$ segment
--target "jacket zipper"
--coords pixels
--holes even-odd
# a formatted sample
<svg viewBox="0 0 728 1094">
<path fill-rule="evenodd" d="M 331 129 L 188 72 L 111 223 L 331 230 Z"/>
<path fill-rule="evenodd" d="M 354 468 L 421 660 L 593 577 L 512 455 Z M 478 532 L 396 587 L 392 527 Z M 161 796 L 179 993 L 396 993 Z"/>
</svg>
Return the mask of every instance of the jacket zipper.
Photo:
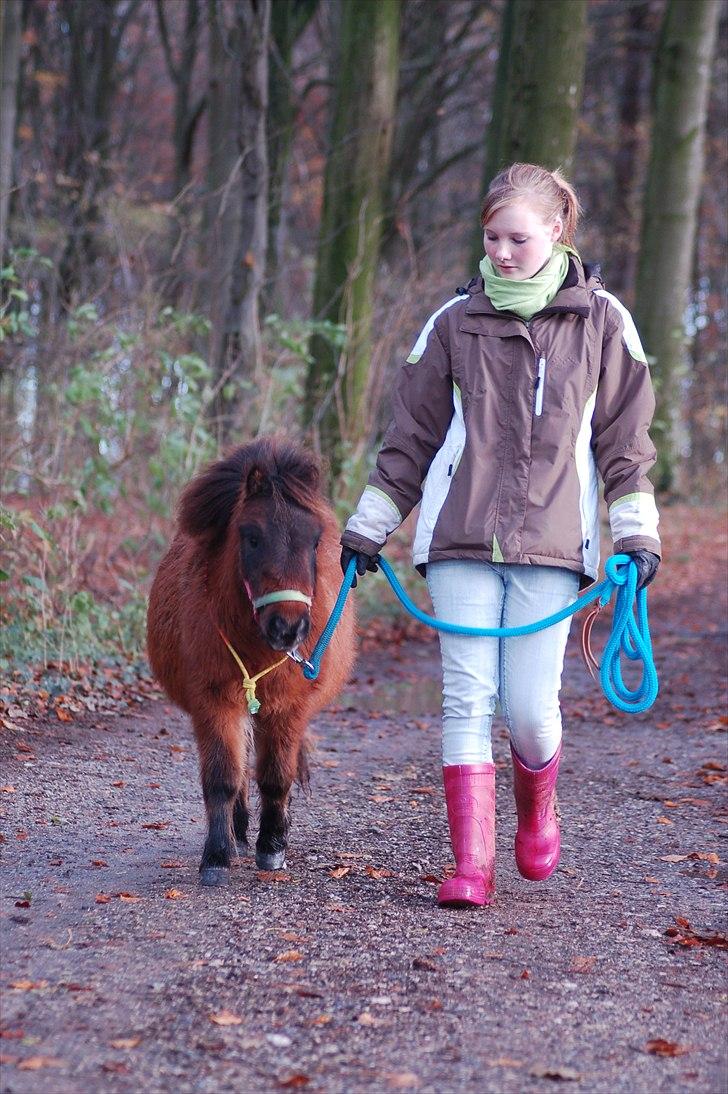
<svg viewBox="0 0 728 1094">
<path fill-rule="evenodd" d="M 546 360 L 545 356 L 540 353 L 533 336 L 532 319 L 526 322 L 526 325 L 532 345 L 534 350 L 534 354 L 537 365 L 537 374 L 534 386 L 534 416 L 541 416 L 543 405 L 543 392 L 545 380 Z"/>
<path fill-rule="evenodd" d="M 534 412 L 535 416 L 541 416 L 542 412 L 545 380 L 546 362 L 546 357 L 540 356 L 538 363 L 538 374 L 535 383 L 535 399 Z"/>
</svg>

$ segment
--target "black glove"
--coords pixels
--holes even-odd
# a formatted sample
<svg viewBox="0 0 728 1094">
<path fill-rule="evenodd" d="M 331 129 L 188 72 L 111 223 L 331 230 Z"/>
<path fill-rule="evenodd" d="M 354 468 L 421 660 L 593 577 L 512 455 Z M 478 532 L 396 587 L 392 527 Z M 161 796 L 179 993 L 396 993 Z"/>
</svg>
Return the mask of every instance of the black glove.
<svg viewBox="0 0 728 1094">
<path fill-rule="evenodd" d="M 638 577 L 637 588 L 638 590 L 649 585 L 656 575 L 660 562 L 660 558 L 653 553 L 645 549 L 636 549 L 636 550 L 624 552 L 636 563 L 638 570 Z"/>
<path fill-rule="evenodd" d="M 345 575 L 352 557 L 356 559 L 356 571 L 352 579 L 351 588 L 356 588 L 357 584 L 357 574 L 362 577 L 367 571 L 374 572 L 378 571 L 379 554 L 371 555 L 364 552 L 355 551 L 351 548 L 344 546 L 342 550 L 340 562 L 342 571 Z"/>
</svg>

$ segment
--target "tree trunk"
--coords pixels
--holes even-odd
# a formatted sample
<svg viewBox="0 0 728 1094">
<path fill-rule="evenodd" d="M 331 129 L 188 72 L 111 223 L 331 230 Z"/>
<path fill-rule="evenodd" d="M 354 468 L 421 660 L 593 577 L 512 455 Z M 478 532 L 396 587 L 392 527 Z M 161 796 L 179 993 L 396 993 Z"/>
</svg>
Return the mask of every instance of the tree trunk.
<svg viewBox="0 0 728 1094">
<path fill-rule="evenodd" d="M 536 163 L 550 169 L 560 167 L 568 173 L 574 152 L 586 54 L 586 0 L 508 0 L 502 16 L 502 34 L 491 120 L 488 130 L 483 194 L 499 170 L 514 162 Z M 482 234 L 479 230 L 473 243 L 476 263 L 483 255 Z"/>
<path fill-rule="evenodd" d="M 249 385 L 262 366 L 259 305 L 266 255 L 268 174 L 265 132 L 270 0 L 236 0 L 232 9 L 217 0 L 208 0 L 210 59 L 208 138 L 208 195 L 205 213 L 205 245 L 209 275 L 209 313 L 211 321 L 210 361 L 213 368 L 217 393 L 215 405 L 219 441 L 226 441 L 237 425 L 245 384 Z"/>
<path fill-rule="evenodd" d="M 265 282 L 265 298 L 269 307 L 275 309 L 279 308 L 278 277 L 282 261 L 284 217 L 284 189 L 294 131 L 295 111 L 292 77 L 292 58 L 294 45 L 309 23 L 317 7 L 318 0 L 275 0 L 271 15 L 271 53 L 268 84 L 269 96 L 267 131 L 269 166 L 268 239 Z"/>
<path fill-rule="evenodd" d="M 314 317 L 345 325 L 347 346 L 340 356 L 330 341 L 317 334 L 310 343 L 313 360 L 307 380 L 306 409 L 308 423 L 314 427 L 315 439 L 329 457 L 333 477 L 337 475 L 346 456 L 361 459 L 372 430 L 376 408 L 367 404 L 367 381 L 371 355 L 374 291 L 381 236 L 384 192 L 390 158 L 397 86 L 400 0 L 361 0 L 343 4 L 340 59 L 333 99 L 332 137 L 326 168 L 323 208 L 314 292 Z"/>
<path fill-rule="evenodd" d="M 163 270 L 163 294 L 168 303 L 175 303 L 179 295 L 181 278 L 176 261 L 185 232 L 189 224 L 191 204 L 187 193 L 190 181 L 193 146 L 195 133 L 206 104 L 206 97 L 202 96 L 193 101 L 192 83 L 198 48 L 200 24 L 200 0 L 187 0 L 184 29 L 176 60 L 169 36 L 164 0 L 156 0 L 157 19 L 168 72 L 174 86 L 174 119 L 173 126 L 174 170 L 171 193 L 174 204 L 174 212 L 171 218 L 167 252 L 160 265 Z"/>
<path fill-rule="evenodd" d="M 6 0 L 0 6 L 0 266 L 5 265 L 5 255 L 8 237 L 8 215 L 11 189 L 13 182 L 13 167 L 18 81 L 20 66 L 22 12 L 22 0 Z"/>
<path fill-rule="evenodd" d="M 606 281 L 609 288 L 629 307 L 633 306 L 634 286 L 637 263 L 640 223 L 639 199 L 646 160 L 645 128 L 647 124 L 647 115 L 651 44 L 654 32 L 650 0 L 638 0 L 625 12 L 627 37 L 624 55 L 620 59 L 623 74 L 619 102 L 619 126 L 614 154 L 614 172 L 612 222 L 607 237 L 609 251 L 605 264 Z"/>
<path fill-rule="evenodd" d="M 651 358 L 658 405 L 652 432 L 658 452 L 655 480 L 656 489 L 669 492 L 676 487 L 676 466 L 679 448 L 680 382 L 686 371 L 687 336 L 685 318 L 694 252 L 695 231 L 703 168 L 704 136 L 711 65 L 720 10 L 719 0 L 669 0 L 664 16 L 656 62 L 653 126 L 638 269 L 635 317 L 647 354 Z"/>
</svg>

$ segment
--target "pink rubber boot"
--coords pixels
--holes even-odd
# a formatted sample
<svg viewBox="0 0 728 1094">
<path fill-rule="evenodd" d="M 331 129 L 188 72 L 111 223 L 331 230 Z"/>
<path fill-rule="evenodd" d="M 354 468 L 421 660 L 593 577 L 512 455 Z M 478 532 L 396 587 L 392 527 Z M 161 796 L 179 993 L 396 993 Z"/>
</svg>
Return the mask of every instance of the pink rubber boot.
<svg viewBox="0 0 728 1094">
<path fill-rule="evenodd" d="M 560 830 L 555 810 L 556 800 L 556 787 L 561 751 L 560 744 L 557 751 L 545 767 L 535 770 L 527 767 L 511 746 L 514 774 L 514 791 L 518 820 L 515 842 L 515 857 L 519 873 L 526 879 L 535 881 L 547 879 L 555 870 L 560 860 Z"/>
<path fill-rule="evenodd" d="M 443 882 L 438 891 L 438 904 L 461 906 L 490 904 L 495 891 L 495 766 L 489 763 L 443 766 L 443 776 L 451 841 L 456 863 L 456 875 Z"/>
</svg>

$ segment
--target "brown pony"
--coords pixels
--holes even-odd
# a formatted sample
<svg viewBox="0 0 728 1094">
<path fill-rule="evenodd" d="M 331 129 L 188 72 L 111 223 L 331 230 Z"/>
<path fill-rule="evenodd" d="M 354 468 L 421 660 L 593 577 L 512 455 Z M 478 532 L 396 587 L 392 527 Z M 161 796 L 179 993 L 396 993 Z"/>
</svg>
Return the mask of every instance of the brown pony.
<svg viewBox="0 0 728 1094">
<path fill-rule="evenodd" d="M 179 529 L 157 572 L 151 591 L 148 614 L 148 650 L 153 671 L 171 699 L 191 716 L 200 756 L 202 789 L 208 817 L 208 832 L 200 867 L 202 885 L 226 885 L 237 842 L 245 845 L 249 816 L 247 785 L 249 742 L 254 742 L 261 811 L 255 858 L 259 869 L 272 870 L 284 867 L 289 825 L 289 795 L 294 777 L 308 784 L 306 730 L 311 717 L 331 700 L 347 679 L 354 659 L 354 617 L 349 601 L 322 662 L 320 675 L 314 683 L 304 677 L 301 666 L 285 656 L 286 651 L 310 653 L 330 614 L 341 583 L 339 532 L 334 514 L 320 492 L 320 470 L 315 457 L 299 446 L 274 438 L 264 438 L 237 448 L 201 473 L 183 491 L 179 512 Z M 284 662 L 257 682 L 258 713 L 250 713 L 241 671 L 225 639 L 239 656 L 251 677 L 283 658 Z M 273 601 L 256 609 L 252 602 L 274 591 L 298 592 L 298 599 Z"/>
</svg>

